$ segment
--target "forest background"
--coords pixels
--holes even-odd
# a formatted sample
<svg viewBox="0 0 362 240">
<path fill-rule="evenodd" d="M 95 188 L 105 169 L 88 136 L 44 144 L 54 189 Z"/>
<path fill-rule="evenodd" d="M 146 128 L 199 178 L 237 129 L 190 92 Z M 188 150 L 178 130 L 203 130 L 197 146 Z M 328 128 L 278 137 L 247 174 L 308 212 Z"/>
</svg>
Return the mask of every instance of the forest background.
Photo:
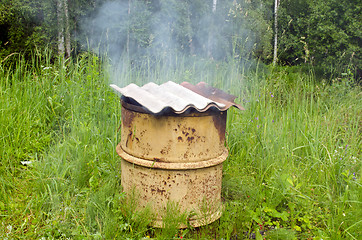
<svg viewBox="0 0 362 240">
<path fill-rule="evenodd" d="M 241 1 L 217 0 L 211 1 L 139 0 L 115 1 L 96 0 L 86 1 L 49 0 L 43 1 L 2 0 L 0 7 L 0 58 L 16 53 L 31 53 L 35 49 L 49 48 L 67 57 L 91 49 L 119 56 L 125 52 L 135 61 L 146 54 L 153 55 L 181 53 L 187 55 L 194 55 L 221 60 L 225 60 L 231 57 L 244 60 L 257 59 L 266 64 L 273 62 L 273 49 L 277 35 L 277 57 L 276 62 L 280 65 L 293 66 L 311 64 L 319 75 L 330 77 L 349 72 L 357 79 L 361 79 L 361 38 L 362 34 L 361 3 L 357 0 L 346 0 L 342 1 L 332 0 L 291 0 L 275 1 L 271 0 Z"/>
</svg>

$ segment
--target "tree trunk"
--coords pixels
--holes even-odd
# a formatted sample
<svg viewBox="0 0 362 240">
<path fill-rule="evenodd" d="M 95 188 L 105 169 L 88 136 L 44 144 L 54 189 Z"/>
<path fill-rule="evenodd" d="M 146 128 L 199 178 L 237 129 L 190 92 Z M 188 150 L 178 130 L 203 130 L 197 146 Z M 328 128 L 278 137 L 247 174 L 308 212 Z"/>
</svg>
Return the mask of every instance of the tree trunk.
<svg viewBox="0 0 362 240">
<path fill-rule="evenodd" d="M 128 3 L 128 22 L 127 35 L 126 50 L 128 56 L 128 58 L 130 54 L 129 50 L 130 51 L 129 47 L 130 49 L 130 21 L 131 5 L 131 0 L 129 0 Z"/>
<path fill-rule="evenodd" d="M 213 5 L 212 12 L 215 13 L 216 12 L 217 0 L 213 0 Z"/>
<path fill-rule="evenodd" d="M 69 22 L 68 8 L 68 4 L 67 0 L 64 0 L 63 7 L 64 5 L 64 9 L 65 25 L 65 50 L 66 48 L 65 57 L 68 58 L 69 58 L 71 53 L 71 41 L 70 37 Z"/>
<path fill-rule="evenodd" d="M 63 8 L 63 0 L 57 0 L 57 12 L 58 30 L 58 53 L 60 56 L 64 56 L 65 51 L 64 44 L 64 27 Z"/>
<path fill-rule="evenodd" d="M 210 22 L 210 28 L 208 40 L 207 53 L 207 54 L 209 58 L 213 58 L 212 53 L 212 49 L 214 45 L 213 43 L 214 39 L 214 32 L 213 34 L 214 28 L 214 15 L 216 11 L 217 4 L 217 0 L 213 0 L 212 11 L 212 18 Z"/>
<path fill-rule="evenodd" d="M 277 19 L 278 17 L 278 9 L 280 2 L 280 0 L 275 0 L 274 15 L 274 32 L 275 30 L 274 37 L 274 50 L 273 65 L 275 65 L 277 61 L 277 49 L 278 35 L 277 37 L 278 29 Z"/>
<path fill-rule="evenodd" d="M 193 42 L 192 35 L 190 32 L 188 35 L 188 40 L 189 44 L 190 54 L 193 55 L 195 54 L 195 50 Z M 188 14 L 188 20 L 191 25 L 191 23 L 190 16 Z"/>
</svg>

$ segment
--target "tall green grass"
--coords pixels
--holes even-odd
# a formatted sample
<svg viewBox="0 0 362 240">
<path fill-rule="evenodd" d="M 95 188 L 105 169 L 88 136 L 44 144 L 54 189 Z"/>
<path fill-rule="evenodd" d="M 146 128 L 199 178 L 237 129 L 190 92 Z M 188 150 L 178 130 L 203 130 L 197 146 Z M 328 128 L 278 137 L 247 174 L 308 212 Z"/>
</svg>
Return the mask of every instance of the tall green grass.
<svg viewBox="0 0 362 240">
<path fill-rule="evenodd" d="M 31 61 L 26 61 L 19 55 L 0 63 L 0 151 L 1 155 L 0 200 L 1 219 L 0 234 L 1 238 L 37 239 L 41 238 L 100 239 L 139 239 L 149 237 L 159 239 L 172 239 L 182 237 L 186 239 L 244 239 L 248 237 L 275 239 L 357 239 L 361 234 L 362 217 L 361 166 L 361 89 L 357 86 L 350 88 L 349 79 L 340 79 L 331 84 L 315 79 L 313 72 L 305 73 L 293 68 L 270 68 L 257 63 L 219 62 L 209 60 L 174 56 L 172 64 L 149 58 L 140 63 L 122 61 L 115 70 L 92 54 L 84 54 L 75 59 L 64 60 L 52 57 L 50 52 L 36 53 Z M 229 157 L 224 164 L 223 188 L 224 212 L 220 220 L 204 227 L 177 230 L 171 207 L 168 222 L 167 228 L 162 230 L 149 227 L 151 215 L 147 210 L 140 212 L 136 211 L 137 195 L 128 196 L 123 193 L 120 184 L 120 164 L 114 148 L 119 141 L 120 109 L 119 98 L 107 85 L 112 82 L 122 86 L 132 82 L 141 85 L 149 81 L 160 83 L 170 80 L 177 82 L 188 81 L 194 83 L 204 81 L 238 96 L 238 100 L 247 110 L 242 112 L 231 108 L 228 113 L 227 134 Z M 24 166 L 23 161 L 30 163 Z"/>
<path fill-rule="evenodd" d="M 313 235 L 323 238 L 330 237 L 334 239 L 343 237 L 356 238 L 360 234 L 361 218 L 361 183 L 357 176 L 361 174 L 360 152 L 361 140 L 361 93 L 359 88 L 353 89 L 339 85 L 327 85 L 322 82 L 318 83 L 309 75 L 294 74 L 276 70 L 265 76 L 266 80 L 259 88 L 252 88 L 245 104 L 248 110 L 242 113 L 234 112 L 229 120 L 229 133 L 230 161 L 226 162 L 225 179 L 225 188 L 229 197 L 233 199 L 244 198 L 249 219 L 245 222 L 255 222 L 265 227 L 282 225 L 294 229 L 301 238 Z M 250 212 L 250 205 L 256 208 Z"/>
</svg>

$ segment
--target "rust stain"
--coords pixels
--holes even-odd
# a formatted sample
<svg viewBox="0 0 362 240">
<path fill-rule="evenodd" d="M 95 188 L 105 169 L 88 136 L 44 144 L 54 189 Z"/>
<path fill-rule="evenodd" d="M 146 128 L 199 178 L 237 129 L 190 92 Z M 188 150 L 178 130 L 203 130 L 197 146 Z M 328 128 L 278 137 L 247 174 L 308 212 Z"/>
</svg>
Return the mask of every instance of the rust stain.
<svg viewBox="0 0 362 240">
<path fill-rule="evenodd" d="M 224 112 L 220 112 L 220 115 L 213 115 L 212 117 L 214 125 L 218 132 L 219 137 L 221 142 L 223 142 L 225 141 L 225 137 L 226 125 L 227 112 L 226 111 Z"/>
<path fill-rule="evenodd" d="M 151 188 L 151 193 L 154 194 L 161 194 L 162 195 L 166 193 L 166 190 L 165 189 L 155 188 Z"/>
<path fill-rule="evenodd" d="M 221 155 L 224 147 L 224 129 L 226 124 L 222 121 L 226 121 L 225 114 L 218 111 L 210 111 L 206 114 L 202 113 L 196 113 L 192 116 L 171 116 L 167 115 L 163 116 L 155 116 L 151 114 L 131 110 L 127 107 L 122 107 L 123 114 L 122 127 L 121 131 L 122 135 L 121 141 L 123 148 L 130 154 L 134 156 L 153 161 L 153 157 L 162 158 L 167 162 L 195 162 L 209 159 L 217 157 Z M 187 152 L 187 158 L 183 155 Z"/>
<path fill-rule="evenodd" d="M 209 168 L 197 169 L 187 171 L 175 170 L 171 171 L 164 169 L 151 169 L 135 164 L 130 163 L 122 159 L 121 163 L 122 175 L 125 170 L 131 171 L 131 174 L 123 175 L 122 187 L 124 188 L 126 193 L 130 193 L 132 188 L 136 188 L 140 195 L 140 200 L 137 209 L 141 209 L 151 204 L 152 209 L 155 214 L 154 223 L 158 227 L 162 226 L 162 219 L 164 211 L 166 207 L 166 203 L 171 200 L 179 203 L 180 211 L 187 211 L 191 208 L 194 214 L 189 220 L 193 226 L 198 226 L 207 224 L 212 222 L 221 216 L 221 193 L 222 165 L 216 165 Z M 206 208 L 201 209 L 200 206 L 205 206 Z"/>
<path fill-rule="evenodd" d="M 166 155 L 167 153 L 168 152 L 164 149 L 163 149 L 159 152 L 163 155 Z"/>
<path fill-rule="evenodd" d="M 207 138 L 204 136 L 197 136 L 197 138 L 200 142 L 204 143 L 207 141 L 205 139 Z"/>
<path fill-rule="evenodd" d="M 182 129 L 182 133 L 187 137 L 189 134 L 187 131 L 183 130 Z"/>
<path fill-rule="evenodd" d="M 141 130 L 140 137 L 143 137 L 145 135 L 146 131 L 147 130 L 143 130 L 142 132 Z"/>
<path fill-rule="evenodd" d="M 172 142 L 173 141 L 169 140 L 167 146 L 163 147 L 160 152 L 162 155 L 168 155 L 172 148 Z"/>
<path fill-rule="evenodd" d="M 156 157 L 152 159 L 156 162 L 163 162 L 166 160 L 163 158 L 156 158 Z"/>
<path fill-rule="evenodd" d="M 162 211 L 169 200 L 178 202 L 183 211 L 191 209 L 196 212 L 190 221 L 193 226 L 199 226 L 213 221 L 220 217 L 221 195 L 222 162 L 226 160 L 227 151 L 223 149 L 225 140 L 226 120 L 226 112 L 210 112 L 206 115 L 197 114 L 191 117 L 162 116 L 157 118 L 149 114 L 144 118 L 145 113 L 133 112 L 126 108 L 122 111 L 122 141 L 116 149 L 118 154 L 122 157 L 121 164 L 122 179 L 121 184 L 127 194 L 135 187 L 140 195 L 139 209 L 150 203 L 155 214 L 156 227 L 162 219 Z M 198 215 L 204 198 L 211 201 L 206 210 L 211 219 L 206 220 Z"/>
<path fill-rule="evenodd" d="M 126 109 L 123 106 L 122 109 L 122 122 L 124 126 L 130 128 L 132 126 L 133 120 L 136 115 L 133 111 L 130 111 Z"/>
<path fill-rule="evenodd" d="M 126 147 L 128 147 L 132 146 L 132 138 L 133 132 L 131 131 L 129 131 L 129 133 L 127 137 L 126 143 Z"/>
<path fill-rule="evenodd" d="M 236 107 L 241 110 L 246 110 L 240 105 L 235 103 L 234 101 L 236 98 L 236 96 L 231 95 L 219 89 L 209 86 L 204 82 L 201 82 L 196 85 L 193 85 L 187 82 L 184 82 L 180 84 L 180 85 L 191 90 L 192 91 L 198 94 L 214 101 L 225 104 L 225 108 L 219 108 L 220 111 L 224 111 L 231 107 L 232 106 Z"/>
</svg>

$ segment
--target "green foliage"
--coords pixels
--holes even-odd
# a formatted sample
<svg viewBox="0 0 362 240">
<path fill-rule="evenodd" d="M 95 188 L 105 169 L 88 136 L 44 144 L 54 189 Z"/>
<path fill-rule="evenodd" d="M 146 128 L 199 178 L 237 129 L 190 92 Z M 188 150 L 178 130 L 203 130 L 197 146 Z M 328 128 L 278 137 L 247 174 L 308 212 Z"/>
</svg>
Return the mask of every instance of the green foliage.
<svg viewBox="0 0 362 240">
<path fill-rule="evenodd" d="M 157 62 L 153 66 L 145 64 L 137 70 L 131 63 L 118 72 L 124 84 L 131 82 L 142 84 L 146 81 L 163 82 L 171 79 L 177 82 L 187 80 L 194 83 L 203 80 L 238 96 L 239 102 L 248 110 L 241 112 L 233 108 L 228 111 L 227 134 L 229 157 L 223 166 L 223 181 L 222 196 L 225 208 L 220 219 L 211 224 L 196 229 L 189 227 L 183 230 L 177 230 L 177 225 L 185 220 L 185 216 L 177 211 L 177 206 L 170 204 L 165 219 L 165 229 L 155 229 L 148 226 L 153 217 L 148 208 L 141 211 L 137 207 L 137 193 L 127 195 L 121 190 L 119 157 L 114 150 L 119 140 L 120 110 L 119 99 L 108 87 L 109 72 L 101 67 L 101 60 L 93 54 L 83 54 L 73 60 L 51 62 L 52 57 L 49 52 L 40 52 L 28 63 L 19 54 L 11 57 L 19 59 L 17 64 L 8 69 L 6 60 L 0 64 L 0 151 L 1 156 L 0 167 L 0 237 L 11 239 L 69 238 L 74 239 L 141 239 L 149 237 L 159 238 L 184 239 L 244 239 L 248 237 L 272 239 L 357 239 L 361 234 L 361 177 L 362 171 L 360 162 L 361 130 L 361 88 L 350 84 L 351 75 L 347 74 L 340 80 L 328 84 L 323 81 L 316 81 L 313 71 L 306 73 L 297 68 L 240 67 L 238 61 L 226 63 L 194 58 L 176 58 L 174 68 Z M 31 161 L 23 166 L 20 161 Z"/>
<path fill-rule="evenodd" d="M 179 208 L 178 203 L 173 202 L 169 202 L 166 207 L 165 214 L 162 216 L 163 220 L 163 227 L 160 234 L 159 239 L 171 239 L 175 236 L 177 236 L 179 231 L 179 227 L 183 226 L 187 226 L 187 217 L 188 219 L 187 213 L 182 213 Z"/>
<path fill-rule="evenodd" d="M 357 213 L 361 202 L 346 196 L 345 176 L 350 179 L 354 177 L 347 170 L 357 173 L 360 169 L 359 158 L 359 151 L 360 137 L 355 138 L 360 131 L 358 124 L 360 117 L 351 117 L 360 115 L 361 108 L 359 106 L 361 98 L 356 96 L 360 90 L 349 88 L 346 92 L 346 86 L 336 83 L 331 86 L 324 83 L 318 84 L 305 79 L 301 79 L 301 74 L 286 73 L 281 70 L 264 76 L 269 79 L 266 85 L 257 86 L 253 85 L 249 99 L 243 103 L 251 110 L 231 117 L 229 128 L 229 139 L 230 157 L 225 172 L 229 177 L 225 178 L 225 195 L 232 200 L 237 199 L 247 199 L 246 212 L 251 225 L 250 230 L 259 230 L 268 232 L 272 229 L 287 228 L 292 228 L 301 239 L 307 236 L 332 236 L 342 238 L 356 237 L 358 235 L 349 233 L 349 227 L 344 228 L 339 225 L 347 220 L 348 212 Z M 331 202 L 338 202 L 341 197 L 348 198 L 351 204 L 347 209 Z M 361 190 L 359 181 L 353 181 L 353 191 L 356 197 Z M 360 224 L 356 217 L 350 227 Z M 288 81 L 288 75 L 293 77 Z"/>
<path fill-rule="evenodd" d="M 4 58 L 14 52 L 20 52 L 25 53 L 27 59 L 31 58 L 34 48 L 41 49 L 50 49 L 54 51 L 57 49 L 58 20 L 57 17 L 57 0 L 40 1 L 2 0 L 0 6 L 0 58 Z M 70 31 L 72 35 L 73 42 L 72 46 L 76 46 L 75 42 L 82 39 L 82 33 L 78 32 L 82 21 L 82 17 L 90 15 L 95 8 L 100 5 L 102 1 L 80 1 L 69 1 L 69 13 Z"/>
<path fill-rule="evenodd" d="M 240 3 L 235 1 L 230 8 L 228 14 L 228 23 L 230 20 L 232 27 L 231 33 L 233 38 L 233 58 L 250 59 L 250 56 L 261 59 L 266 62 L 270 61 L 272 48 L 271 41 L 273 34 L 270 18 L 270 14 L 272 7 L 269 2 L 259 1 L 240 1 Z"/>
<path fill-rule="evenodd" d="M 113 1 L 98 0 L 86 1 L 82 0 L 68 1 L 72 52 L 76 54 L 91 47 L 95 51 L 108 54 L 115 62 L 123 52 L 127 52 L 128 57 L 134 61 L 145 58 L 145 56 L 172 58 L 173 54 L 180 53 L 190 56 L 197 56 L 220 60 L 236 58 L 246 62 L 255 57 L 269 64 L 272 60 L 272 47 L 274 38 L 273 1 L 260 0 L 256 1 L 243 0 L 235 1 L 217 1 L 216 10 L 213 11 L 212 1 L 166 1 L 162 0 L 152 1 L 131 0 Z M 357 80 L 361 78 L 361 5 L 357 0 L 326 0 L 320 1 L 282 0 L 278 12 L 278 60 L 281 65 L 293 65 L 310 64 L 319 69 L 320 74 L 329 79 L 340 78 L 342 72 L 350 71 Z M 57 5 L 55 0 L 38 1 L 2 0 L 0 6 L 0 57 L 4 58 L 13 53 L 26 52 L 28 60 L 34 48 L 57 50 L 58 32 Z"/>
<path fill-rule="evenodd" d="M 296 235 L 291 231 L 287 229 L 276 229 L 267 234 L 266 239 L 271 239 L 275 240 L 280 239 L 289 240 L 298 239 L 294 236 Z"/>
<path fill-rule="evenodd" d="M 234 54 L 246 59 L 250 58 L 251 51 L 254 56 L 266 59 L 270 58 L 271 45 L 270 40 L 272 32 L 269 19 L 266 19 L 268 11 L 261 1 L 257 3 L 225 1 L 218 2 L 215 12 L 212 12 L 212 4 L 201 1 L 141 1 L 137 0 L 116 2 L 98 1 L 69 1 L 70 30 L 73 40 L 73 47 L 76 40 L 82 49 L 88 48 L 87 43 L 94 48 L 101 48 L 111 55 L 116 47 L 119 55 L 122 51 L 127 51 L 130 56 L 135 58 L 151 52 L 156 55 L 171 54 L 175 52 L 212 57 L 216 59 L 224 59 Z M 13 52 L 28 51 L 33 47 L 56 49 L 58 29 L 56 1 L 39 1 L 23 4 L 17 0 L 6 0 L 4 4 L 0 9 L 1 16 L 0 23 L 0 29 L 4 36 L 1 40 L 3 49 L 1 53 L 5 57 Z"/>
<path fill-rule="evenodd" d="M 59 105 L 56 106 L 52 104 L 51 97 L 56 94 L 53 85 L 58 79 L 47 74 L 48 70 L 40 69 L 34 62 L 39 62 L 47 61 L 39 56 L 34 57 L 32 62 L 26 62 L 23 56 L 13 55 L 19 61 L 14 65 L 7 66 L 7 62 L 2 62 L 0 69 L 0 104 L 1 108 L 0 115 L 0 127 L 1 131 L 0 146 L 0 156 L 1 154 L 0 168 L 6 181 L 1 181 L 1 190 L 0 201 L 8 202 L 8 197 L 7 195 L 15 191 L 15 179 L 9 178 L 11 176 L 23 173 L 24 169 L 19 167 L 20 161 L 36 161 L 40 155 L 46 150 L 46 146 L 53 142 L 53 138 L 59 128 L 56 128 L 58 117 L 55 113 L 59 111 Z M 39 77 L 38 72 L 43 70 L 45 74 Z"/>
<path fill-rule="evenodd" d="M 284 64 L 299 64 L 303 62 L 311 63 L 322 68 L 324 72 L 327 76 L 338 76 L 348 68 L 353 70 L 357 79 L 361 77 L 356 75 L 356 72 L 361 71 L 360 47 L 362 26 L 360 17 L 361 5 L 356 1 L 312 1 L 286 0 L 288 1 L 281 1 L 280 15 L 280 34 L 280 44 L 279 59 Z"/>
<path fill-rule="evenodd" d="M 2 0 L 0 6 L 0 30 L 1 34 L 0 43 L 0 57 L 5 57 L 14 52 L 25 52 L 29 54 L 35 46 L 41 47 L 45 47 L 51 43 L 51 33 L 55 31 L 53 26 L 56 26 L 54 16 L 52 13 L 53 9 L 52 3 L 45 1 L 30 1 L 6 0 Z"/>
</svg>

